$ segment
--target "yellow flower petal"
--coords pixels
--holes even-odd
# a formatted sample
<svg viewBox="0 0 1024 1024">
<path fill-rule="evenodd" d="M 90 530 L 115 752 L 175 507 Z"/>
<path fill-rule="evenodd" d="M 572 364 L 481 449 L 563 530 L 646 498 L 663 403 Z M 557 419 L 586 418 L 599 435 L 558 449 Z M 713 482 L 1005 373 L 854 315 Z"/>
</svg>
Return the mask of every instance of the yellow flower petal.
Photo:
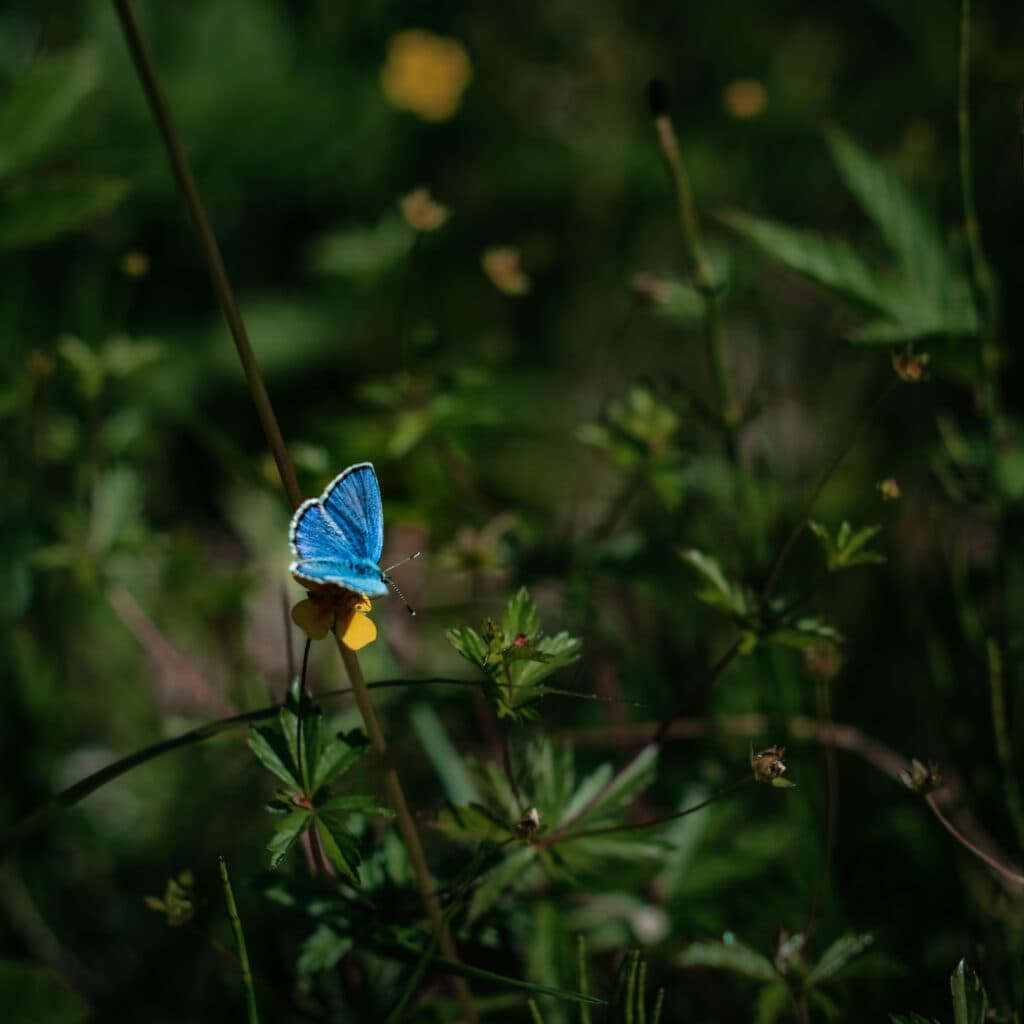
<svg viewBox="0 0 1024 1024">
<path fill-rule="evenodd" d="M 336 633 L 344 644 L 352 650 L 359 650 L 375 640 L 377 636 L 377 630 L 373 621 L 364 614 L 354 614 L 342 633 L 340 629 L 340 623 L 335 628 Z"/>
<path fill-rule="evenodd" d="M 335 608 L 327 602 L 310 598 L 306 598 L 293 607 L 291 614 L 293 622 L 297 625 L 313 640 L 319 640 L 324 638 L 330 630 L 335 617 Z"/>
</svg>

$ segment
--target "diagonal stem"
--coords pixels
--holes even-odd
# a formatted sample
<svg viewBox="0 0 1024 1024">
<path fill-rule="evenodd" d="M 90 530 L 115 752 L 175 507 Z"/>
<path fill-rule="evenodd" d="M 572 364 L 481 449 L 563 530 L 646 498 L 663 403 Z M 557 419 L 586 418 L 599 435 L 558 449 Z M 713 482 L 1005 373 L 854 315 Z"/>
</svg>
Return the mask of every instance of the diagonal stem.
<svg viewBox="0 0 1024 1024">
<path fill-rule="evenodd" d="M 210 224 L 182 143 L 156 75 L 154 66 L 131 9 L 129 0 L 112 0 L 134 64 L 167 150 L 168 159 L 194 227 L 213 287 L 235 345 L 265 434 L 287 496 L 293 507 L 301 503 L 302 498 L 293 464 L 287 450 L 223 262 L 219 246 Z"/>
<path fill-rule="evenodd" d="M 211 281 L 232 336 L 285 491 L 293 509 L 303 501 L 295 472 L 254 354 L 216 241 L 180 138 L 156 75 L 156 70 L 127 0 L 113 0 L 123 33 L 152 112 L 167 149 L 168 158 L 194 226 Z M 389 758 L 386 742 L 355 653 L 338 643 L 368 735 L 382 764 L 386 789 L 392 804 L 427 914 L 447 960 L 458 961 L 458 955 L 439 904 L 414 821 L 406 803 L 399 776 Z M 465 981 L 457 978 L 452 985 L 463 1015 L 470 1023 L 479 1019 Z"/>
</svg>

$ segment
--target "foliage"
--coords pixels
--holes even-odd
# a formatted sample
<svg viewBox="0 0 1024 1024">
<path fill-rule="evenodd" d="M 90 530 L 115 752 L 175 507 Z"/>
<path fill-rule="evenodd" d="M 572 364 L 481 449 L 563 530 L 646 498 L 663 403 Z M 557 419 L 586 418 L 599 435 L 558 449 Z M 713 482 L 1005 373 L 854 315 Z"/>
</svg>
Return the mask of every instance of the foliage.
<svg viewBox="0 0 1024 1024">
<path fill-rule="evenodd" d="M 1021 894 L 1024 431 L 1018 409 L 1020 175 L 1008 105 L 1024 55 L 1014 5 L 952 5 L 799 5 L 781 20 L 761 5 L 539 5 L 527 18 L 464 3 L 419 8 L 215 0 L 186 5 L 9 2 L 0 16 L 0 295 L 6 358 L 0 363 L 0 624 L 5 713 L 0 718 L 0 999 L 11 1020 L 238 1019 L 243 999 L 265 1020 L 470 1020 L 452 979 L 465 980 L 480 1020 L 580 1024 L 758 1020 L 1014 1021 L 1024 1000 Z M 304 496 L 362 460 L 372 460 L 383 488 L 385 568 L 417 611 L 388 596 L 370 608 L 379 640 L 342 664 L 333 640 L 302 650 L 286 610 L 303 596 L 288 572 L 288 462 Z M 176 180 L 116 12 L 133 11 L 192 174 Z M 221 253 L 210 270 L 181 198 L 197 188 Z M 239 368 L 222 260 L 259 368 Z M 276 416 L 286 451 L 260 431 Z"/>
</svg>

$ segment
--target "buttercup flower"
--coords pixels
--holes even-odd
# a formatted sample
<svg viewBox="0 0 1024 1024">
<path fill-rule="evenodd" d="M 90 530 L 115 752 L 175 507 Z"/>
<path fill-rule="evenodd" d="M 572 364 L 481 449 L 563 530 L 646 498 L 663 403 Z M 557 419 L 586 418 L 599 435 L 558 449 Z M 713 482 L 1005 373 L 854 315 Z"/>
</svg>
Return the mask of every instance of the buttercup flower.
<svg viewBox="0 0 1024 1024">
<path fill-rule="evenodd" d="M 529 292 L 531 284 L 530 279 L 522 269 L 520 249 L 510 246 L 488 248 L 483 254 L 481 262 L 484 270 L 495 286 L 505 294 L 518 296 Z"/>
<path fill-rule="evenodd" d="M 389 42 L 386 62 L 381 72 L 382 87 L 390 103 L 400 109 L 410 110 L 425 120 L 439 122 L 450 119 L 457 112 L 464 91 L 472 77 L 472 66 L 466 50 L 458 40 L 439 36 L 423 29 L 408 29 L 396 33 Z"/>
<path fill-rule="evenodd" d="M 425 187 L 419 187 L 399 199 L 399 206 L 406 221 L 414 230 L 424 232 L 436 230 L 445 224 L 450 216 L 450 209 L 437 202 Z"/>
<path fill-rule="evenodd" d="M 375 640 L 377 636 L 376 625 L 364 614 L 372 608 L 368 596 L 334 587 L 311 593 L 291 609 L 292 620 L 313 640 L 321 640 L 332 630 L 338 639 L 352 650 L 359 650 Z"/>
</svg>

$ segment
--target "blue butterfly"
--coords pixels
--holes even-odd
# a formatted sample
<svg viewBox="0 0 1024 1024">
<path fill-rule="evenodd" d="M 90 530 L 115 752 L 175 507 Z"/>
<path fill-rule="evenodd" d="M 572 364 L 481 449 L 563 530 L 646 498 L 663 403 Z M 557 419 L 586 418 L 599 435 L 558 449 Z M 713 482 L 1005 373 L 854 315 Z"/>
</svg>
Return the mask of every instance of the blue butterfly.
<svg viewBox="0 0 1024 1024">
<path fill-rule="evenodd" d="M 333 480 L 319 498 L 306 500 L 294 513 L 290 529 L 290 544 L 294 558 L 289 568 L 295 579 L 312 590 L 331 584 L 372 597 L 387 594 L 388 578 L 379 566 L 383 545 L 383 522 L 380 489 L 372 464 L 365 462 L 348 467 Z"/>
</svg>

